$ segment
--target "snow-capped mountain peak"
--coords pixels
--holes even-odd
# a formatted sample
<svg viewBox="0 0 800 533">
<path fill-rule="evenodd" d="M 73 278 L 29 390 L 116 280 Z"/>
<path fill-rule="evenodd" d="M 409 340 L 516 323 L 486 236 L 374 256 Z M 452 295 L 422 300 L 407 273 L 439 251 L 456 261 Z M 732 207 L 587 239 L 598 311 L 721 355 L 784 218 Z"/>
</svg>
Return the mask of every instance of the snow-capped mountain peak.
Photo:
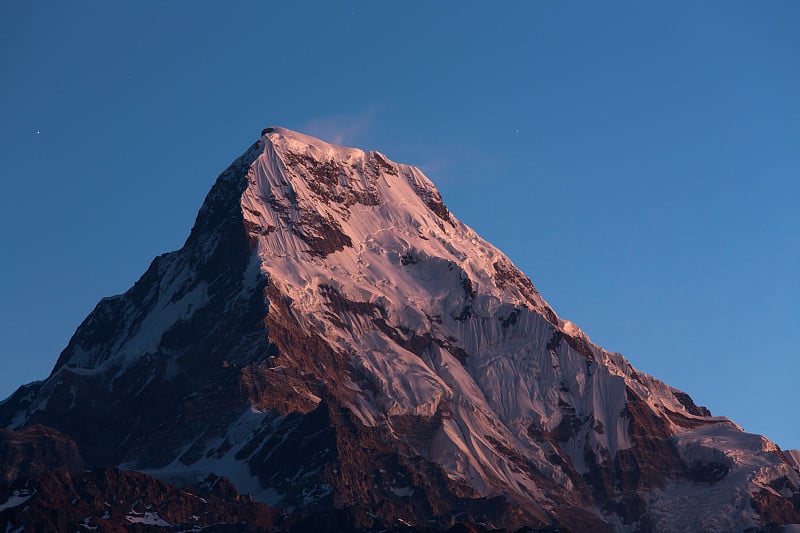
<svg viewBox="0 0 800 533">
<path fill-rule="evenodd" d="M 379 152 L 339 147 L 287 129 L 271 126 L 219 179 L 207 197 L 184 248 L 159 257 L 128 293 L 102 301 L 76 332 L 49 379 L 20 390 L 0 408 L 0 420 L 17 427 L 40 423 L 54 426 L 75 438 L 90 465 L 122 464 L 178 484 L 212 473 L 229 477 L 243 491 L 271 504 L 305 512 L 328 508 L 347 509 L 361 526 L 398 520 L 445 524 L 460 512 L 493 525 L 564 525 L 584 531 L 688 530 L 729 531 L 800 518 L 798 458 L 694 404 L 688 395 L 634 369 L 622 356 L 596 347 L 574 323 L 560 319 L 511 260 L 449 212 L 435 186 L 418 168 L 393 162 Z"/>
</svg>

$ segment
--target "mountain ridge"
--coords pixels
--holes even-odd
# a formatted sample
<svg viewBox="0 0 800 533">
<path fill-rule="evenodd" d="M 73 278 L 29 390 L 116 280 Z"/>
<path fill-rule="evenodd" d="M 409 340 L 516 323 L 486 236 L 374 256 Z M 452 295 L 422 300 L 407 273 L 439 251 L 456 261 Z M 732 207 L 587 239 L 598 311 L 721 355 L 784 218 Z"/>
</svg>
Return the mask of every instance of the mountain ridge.
<svg viewBox="0 0 800 533">
<path fill-rule="evenodd" d="M 560 319 L 511 260 L 454 217 L 429 179 L 415 167 L 394 163 L 378 152 L 339 147 L 273 126 L 220 176 L 206 198 L 183 248 L 156 258 L 139 281 L 125 294 L 103 299 L 80 326 L 46 381 L 21 388 L 0 406 L 0 424 L 15 429 L 43 423 L 74 437 L 89 466 L 131 468 L 173 483 L 184 484 L 215 474 L 228 476 L 239 489 L 272 506 L 304 513 L 347 508 L 359 528 L 399 520 L 449 525 L 459 512 L 500 527 L 559 525 L 579 529 L 628 531 L 670 529 L 701 523 L 711 532 L 800 520 L 798 459 L 760 436 L 748 435 L 726 417 L 714 417 L 682 392 L 636 370 L 620 355 L 598 348 L 573 323 Z M 687 511 L 680 507 L 701 494 L 706 507 Z"/>
</svg>

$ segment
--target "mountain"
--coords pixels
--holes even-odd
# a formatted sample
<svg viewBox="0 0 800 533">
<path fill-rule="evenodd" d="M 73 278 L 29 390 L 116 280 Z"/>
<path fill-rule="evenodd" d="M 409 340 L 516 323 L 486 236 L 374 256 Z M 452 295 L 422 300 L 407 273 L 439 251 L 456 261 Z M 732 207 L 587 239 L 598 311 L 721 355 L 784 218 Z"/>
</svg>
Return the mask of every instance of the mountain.
<svg viewBox="0 0 800 533">
<path fill-rule="evenodd" d="M 634 369 L 623 356 L 595 346 L 577 326 L 558 317 L 514 263 L 450 213 L 436 188 L 419 169 L 393 162 L 378 152 L 335 146 L 290 130 L 272 127 L 221 175 L 209 192 L 183 249 L 157 257 L 127 293 L 102 300 L 76 331 L 48 378 L 22 387 L 0 405 L 0 422 L 10 442 L 38 439 L 61 442 L 65 479 L 88 469 L 85 485 L 68 485 L 90 525 L 101 519 L 99 501 L 113 493 L 131 509 L 125 520 L 147 516 L 151 529 L 186 523 L 189 511 L 166 511 L 169 491 L 201 497 L 201 488 L 224 478 L 239 514 L 229 521 L 275 527 L 281 524 L 327 524 L 333 530 L 414 526 L 438 530 L 463 522 L 474 528 L 546 528 L 579 531 L 771 531 L 783 524 L 800 523 L 800 452 L 782 452 L 777 445 L 697 406 L 688 395 Z M 19 500 L 46 483 L 47 468 L 7 476 L 0 516 L 15 526 L 29 520 Z M 11 465 L 24 452 L 12 446 L 2 464 Z M 135 507 L 142 494 L 150 495 L 150 510 Z M 215 520 L 224 518 L 223 497 L 217 498 Z M 50 508 L 64 507 L 52 496 Z"/>
</svg>

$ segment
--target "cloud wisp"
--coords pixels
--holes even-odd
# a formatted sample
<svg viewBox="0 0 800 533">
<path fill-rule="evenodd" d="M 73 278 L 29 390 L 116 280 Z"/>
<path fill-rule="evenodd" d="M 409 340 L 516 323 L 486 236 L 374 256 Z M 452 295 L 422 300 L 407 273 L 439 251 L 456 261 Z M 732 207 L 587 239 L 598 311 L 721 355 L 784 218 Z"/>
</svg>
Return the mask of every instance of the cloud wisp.
<svg viewBox="0 0 800 533">
<path fill-rule="evenodd" d="M 299 128 L 303 132 L 337 145 L 357 145 L 365 139 L 361 138 L 373 127 L 378 111 L 375 107 L 353 114 L 337 114 L 316 118 L 303 123 Z"/>
</svg>

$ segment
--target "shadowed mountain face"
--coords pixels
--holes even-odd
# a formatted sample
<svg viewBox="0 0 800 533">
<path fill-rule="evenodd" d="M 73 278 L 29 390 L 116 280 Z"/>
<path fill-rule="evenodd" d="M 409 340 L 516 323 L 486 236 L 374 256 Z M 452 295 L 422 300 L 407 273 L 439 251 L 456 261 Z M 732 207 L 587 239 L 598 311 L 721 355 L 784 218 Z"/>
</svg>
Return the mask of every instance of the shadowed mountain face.
<svg viewBox="0 0 800 533">
<path fill-rule="evenodd" d="M 418 169 L 392 162 L 379 153 L 339 147 L 279 127 L 270 129 L 220 176 L 206 199 L 183 249 L 157 257 L 139 281 L 125 294 L 102 300 L 77 330 L 48 379 L 22 387 L 0 406 L 0 425 L 11 429 L 50 426 L 75 441 L 77 448 L 64 455 L 66 464 L 82 461 L 105 490 L 131 479 L 149 479 L 156 494 L 223 476 L 256 501 L 247 503 L 266 528 L 335 516 L 342 528 L 384 527 L 404 523 L 445 530 L 458 521 L 505 528 L 557 526 L 578 531 L 739 531 L 800 522 L 798 454 L 781 452 L 776 445 L 696 406 L 688 395 L 636 370 L 620 355 L 596 347 L 577 326 L 558 317 L 509 259 L 449 213 L 435 187 Z M 14 521 L 25 519 L 18 505 L 0 504 L 0 518 L 14 510 Z M 9 446 L 0 449 L 11 464 L 25 452 Z M 138 470 L 143 475 L 106 468 Z"/>
</svg>

